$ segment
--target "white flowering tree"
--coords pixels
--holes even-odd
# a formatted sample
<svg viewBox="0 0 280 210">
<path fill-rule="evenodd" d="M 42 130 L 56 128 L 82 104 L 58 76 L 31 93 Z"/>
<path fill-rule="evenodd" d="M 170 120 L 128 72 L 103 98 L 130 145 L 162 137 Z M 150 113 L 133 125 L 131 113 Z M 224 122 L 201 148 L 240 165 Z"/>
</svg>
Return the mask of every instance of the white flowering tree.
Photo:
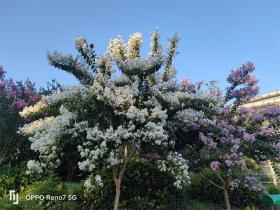
<svg viewBox="0 0 280 210">
<path fill-rule="evenodd" d="M 178 39 L 177 34 L 169 40 L 169 45 L 166 54 L 162 52 L 162 48 L 159 42 L 159 34 L 157 30 L 151 34 L 151 50 L 147 57 L 141 57 L 140 51 L 142 40 L 140 33 L 134 33 L 126 44 L 120 37 L 110 41 L 108 49 L 103 55 L 97 57 L 93 49 L 93 45 L 89 45 L 83 38 L 78 38 L 76 42 L 76 48 L 80 54 L 76 57 L 63 55 L 57 52 L 47 54 L 51 65 L 71 73 L 80 81 L 81 85 L 59 91 L 49 96 L 43 97 L 37 104 L 26 108 L 20 113 L 22 117 L 33 117 L 34 121 L 24 126 L 19 131 L 28 136 L 31 143 L 31 149 L 38 153 L 38 159 L 28 162 L 28 173 L 42 173 L 47 170 L 59 167 L 67 154 L 70 158 L 79 151 L 78 164 L 79 168 L 92 174 L 85 184 L 88 188 L 102 187 L 102 176 L 96 172 L 98 168 L 107 167 L 112 169 L 112 177 L 114 181 L 116 190 L 114 209 L 118 209 L 121 191 L 121 183 L 128 164 L 134 157 L 149 163 L 158 165 L 159 170 L 170 173 L 174 176 L 174 185 L 180 189 L 189 180 L 188 169 L 188 162 L 174 147 L 175 143 L 172 134 L 168 128 L 174 126 L 172 122 L 181 116 L 196 114 L 200 112 L 190 109 L 193 100 L 206 106 L 215 106 L 219 104 L 219 98 L 206 93 L 195 93 L 191 90 L 180 86 L 174 78 L 175 70 L 172 61 L 176 53 Z"/>
</svg>

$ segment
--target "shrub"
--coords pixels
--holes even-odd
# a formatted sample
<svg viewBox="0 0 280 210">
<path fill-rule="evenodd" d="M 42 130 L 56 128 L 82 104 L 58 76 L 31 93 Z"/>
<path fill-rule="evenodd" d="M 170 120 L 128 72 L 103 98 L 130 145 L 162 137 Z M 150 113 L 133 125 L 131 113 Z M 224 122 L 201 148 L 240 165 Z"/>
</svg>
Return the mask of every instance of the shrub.
<svg viewBox="0 0 280 210">
<path fill-rule="evenodd" d="M 1 197 L 5 195 L 9 192 L 9 189 L 15 189 L 15 179 L 12 177 L 11 177 L 4 175 L 0 175 L 0 197 Z"/>
<path fill-rule="evenodd" d="M 202 177 L 198 174 L 196 173 L 191 175 L 191 184 L 186 187 L 186 197 L 189 199 L 195 199 L 202 202 L 208 202 L 215 203 L 220 204 L 218 203 L 223 203 L 223 197 L 220 196 L 221 191 L 217 190 L 217 188 L 212 185 L 208 182 Z M 236 207 L 243 208 L 250 206 L 256 206 L 261 209 L 265 209 L 269 207 L 267 203 L 264 203 L 261 199 L 262 194 L 261 193 L 253 192 L 241 185 L 240 184 L 239 188 L 232 190 L 229 194 L 231 201 L 232 205 Z M 209 171 L 205 174 L 209 179 L 214 180 L 218 179 L 216 178 L 214 174 Z"/>
<path fill-rule="evenodd" d="M 2 197 L 8 193 L 11 189 L 18 191 L 19 191 L 25 188 L 32 180 L 28 177 L 27 176 L 25 172 L 26 170 L 26 166 L 24 163 L 22 164 L 11 167 L 10 165 L 4 165 L 0 167 L 0 197 Z"/>
<path fill-rule="evenodd" d="M 18 209 L 27 210 L 31 209 L 42 210 L 48 209 L 57 210 L 78 210 L 83 209 L 82 207 L 83 203 L 81 199 L 82 192 L 80 183 L 64 183 L 60 181 L 55 176 L 50 176 L 49 178 L 43 181 L 37 181 L 32 184 L 20 193 Z M 64 201 L 58 200 L 26 200 L 26 195 L 49 195 L 51 196 L 74 195 L 78 196 L 76 200 L 69 200 L 67 196 Z M 11 210 L 13 208 L 9 205 L 9 201 L 3 199 L 0 203 L 2 202 L 2 206 L 5 205 L 5 209 Z M 0 208 L 1 210 L 1 203 Z"/>
<path fill-rule="evenodd" d="M 149 166 L 141 161 L 133 160 L 129 166 L 128 164 L 127 172 L 123 180 L 122 193 L 120 208 L 121 209 L 180 209 L 183 204 L 183 193 L 177 190 L 173 185 L 174 179 L 165 173 L 159 171 L 157 168 Z M 88 208 L 91 209 L 112 209 L 113 205 L 112 201 L 114 197 L 114 184 L 111 178 L 111 170 L 105 169 L 98 173 L 101 174 L 103 178 L 103 188 L 95 188 L 92 190 L 84 187 L 84 199 Z"/>
</svg>

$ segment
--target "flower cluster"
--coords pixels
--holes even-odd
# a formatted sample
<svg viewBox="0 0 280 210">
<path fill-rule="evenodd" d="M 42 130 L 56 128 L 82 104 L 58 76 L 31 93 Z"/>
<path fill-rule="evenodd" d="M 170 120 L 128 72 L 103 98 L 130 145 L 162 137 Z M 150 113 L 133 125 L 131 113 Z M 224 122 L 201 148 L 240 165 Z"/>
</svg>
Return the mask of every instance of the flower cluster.
<svg viewBox="0 0 280 210">
<path fill-rule="evenodd" d="M 0 66 L 0 95 L 3 95 L 10 103 L 10 108 L 15 108 L 19 110 L 21 110 L 27 106 L 28 106 L 40 100 L 41 99 L 41 95 L 37 92 L 35 88 L 35 84 L 33 83 L 29 80 L 17 82 L 9 78 L 5 78 L 5 71 L 4 71 L 2 66 Z"/>
<path fill-rule="evenodd" d="M 31 150 L 39 153 L 39 161 L 33 161 L 29 162 L 29 168 L 30 168 L 28 173 L 33 172 L 39 172 L 42 170 L 31 170 L 34 169 L 39 169 L 39 164 L 41 169 L 44 168 L 55 168 L 59 166 L 60 162 L 59 155 L 60 155 L 59 150 L 60 150 L 59 145 L 59 141 L 62 135 L 69 133 L 69 127 L 71 126 L 71 122 L 76 119 L 76 115 L 70 112 L 62 106 L 60 109 L 60 114 L 56 117 L 50 117 L 43 120 L 34 121 L 29 124 L 23 126 L 19 131 L 26 135 L 32 135 L 28 138 L 31 142 Z"/>
<path fill-rule="evenodd" d="M 220 166 L 220 162 L 218 161 L 212 161 L 210 165 L 211 169 L 214 171 L 218 170 Z"/>
<path fill-rule="evenodd" d="M 259 89 L 257 85 L 258 80 L 251 74 L 254 70 L 255 68 L 253 63 L 249 62 L 245 63 L 247 64 L 244 64 L 239 68 L 235 70 L 232 70 L 227 79 L 227 81 L 232 85 L 225 90 L 227 90 L 226 97 L 226 101 L 228 101 L 232 99 L 236 99 L 235 102 L 237 104 L 247 101 L 254 96 L 257 95 Z M 239 86 L 243 86 L 238 89 L 236 88 Z"/>
<path fill-rule="evenodd" d="M 127 51 L 127 58 L 133 58 L 131 59 L 139 58 L 140 56 L 140 50 L 142 42 L 142 34 L 138 32 L 131 35 L 131 36 L 128 42 Z"/>
<path fill-rule="evenodd" d="M 159 161 L 159 169 L 162 171 L 170 171 L 170 172 L 174 177 L 175 179 L 174 186 L 179 189 L 182 189 L 182 186 L 186 183 L 188 183 L 190 179 L 188 171 L 189 165 L 188 167 L 188 162 L 187 160 L 183 158 L 182 154 L 180 154 L 176 152 L 170 152 L 168 155 L 166 160 L 164 162 L 163 160 Z"/>
<path fill-rule="evenodd" d="M 42 164 L 37 161 L 31 160 L 29 162 L 28 160 L 27 167 L 28 169 L 26 173 L 29 174 L 33 173 L 37 173 L 39 174 L 43 172 L 42 166 L 41 166 Z"/>
<path fill-rule="evenodd" d="M 204 135 L 204 134 L 200 132 L 199 135 L 200 140 L 206 145 L 204 146 L 206 146 L 210 149 L 216 149 L 217 145 L 218 144 L 214 141 L 211 133 L 206 135 Z"/>
<path fill-rule="evenodd" d="M 198 130 L 201 126 L 199 125 L 203 125 L 205 126 L 208 124 L 213 124 L 214 122 L 206 117 L 203 111 L 197 111 L 191 108 L 188 108 L 181 111 L 178 111 L 174 117 L 176 121 L 182 125 L 183 125 L 184 130 Z"/>
<path fill-rule="evenodd" d="M 21 116 L 26 118 L 31 116 L 44 113 L 47 109 L 48 108 L 63 101 L 72 100 L 84 94 L 85 96 L 86 92 L 84 91 L 86 91 L 84 87 L 77 86 L 73 86 L 64 90 L 58 90 L 56 91 L 52 94 L 48 96 L 42 96 L 42 99 L 32 106 L 25 107 L 20 113 Z"/>
<path fill-rule="evenodd" d="M 252 173 L 248 173 L 245 177 L 244 184 L 244 186 L 251 190 L 252 191 L 256 191 L 261 192 L 265 190 L 264 186 L 260 183 L 259 184 L 258 180 Z"/>
<path fill-rule="evenodd" d="M 126 55 L 125 49 L 125 45 L 124 42 L 121 37 L 117 37 L 117 38 L 111 40 L 110 42 L 107 50 L 110 56 L 115 59 L 120 60 L 124 60 Z"/>
<path fill-rule="evenodd" d="M 87 188 L 93 189 L 94 188 L 97 186 L 98 186 L 102 187 L 103 185 L 102 180 L 100 175 L 96 175 L 93 179 L 93 177 L 89 177 L 84 183 L 84 186 Z"/>
</svg>

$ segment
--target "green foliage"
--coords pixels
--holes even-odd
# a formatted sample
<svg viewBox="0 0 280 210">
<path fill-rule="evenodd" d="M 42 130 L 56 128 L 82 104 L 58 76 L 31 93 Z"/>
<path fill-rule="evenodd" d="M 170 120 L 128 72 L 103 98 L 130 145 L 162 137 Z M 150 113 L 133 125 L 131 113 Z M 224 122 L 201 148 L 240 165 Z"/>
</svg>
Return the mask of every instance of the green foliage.
<svg viewBox="0 0 280 210">
<path fill-rule="evenodd" d="M 186 200 L 184 206 L 183 210 L 207 210 L 205 209 L 210 210 L 222 210 L 224 209 L 222 204 L 214 204 L 210 202 L 203 202 L 196 200 Z"/>
<path fill-rule="evenodd" d="M 165 173 L 160 172 L 156 167 L 152 167 L 144 163 L 134 159 L 128 166 L 127 171 L 123 179 L 120 209 L 180 209 L 183 202 L 183 193 L 178 191 L 173 185 L 174 179 Z M 115 187 L 112 178 L 112 170 L 104 169 L 98 173 L 102 175 L 104 186 L 101 188 L 95 188 L 91 190 L 84 188 L 84 199 L 88 209 L 112 209 L 113 205 L 112 201 L 114 200 L 115 192 Z"/>
<path fill-rule="evenodd" d="M 191 184 L 186 187 L 186 194 L 189 200 L 190 199 L 197 199 L 200 201 L 207 201 L 215 203 L 223 203 L 223 198 L 221 195 L 222 191 L 212 185 L 204 179 L 198 174 L 197 173 L 193 174 L 192 172 L 191 177 Z M 206 177 L 211 178 L 212 181 L 217 182 L 218 182 L 218 179 L 211 173 L 206 173 L 205 175 Z"/>
<path fill-rule="evenodd" d="M 275 172 L 278 178 L 279 181 L 280 179 L 280 163 L 278 162 L 272 162 L 272 165 Z"/>
<path fill-rule="evenodd" d="M 19 204 L 16 209 L 28 210 L 32 209 L 41 210 L 45 210 L 49 209 L 54 210 L 78 210 L 83 209 L 83 203 L 81 199 L 82 192 L 80 183 L 66 183 L 60 182 L 56 177 L 50 176 L 49 178 L 43 181 L 38 181 L 33 183 L 20 193 L 19 200 Z M 60 196 L 67 195 L 64 201 L 58 200 L 26 200 L 26 195 L 41 195 Z M 11 210 L 15 208 L 11 204 L 7 197 L 0 200 L 0 209 L 7 209 Z M 67 198 L 70 194 L 71 198 Z M 77 198 L 75 199 L 72 198 Z"/>
<path fill-rule="evenodd" d="M 186 187 L 186 195 L 188 199 L 194 199 L 198 200 L 202 202 L 209 202 L 213 203 L 222 204 L 223 202 L 222 191 L 208 182 L 208 181 L 198 174 L 192 174 L 191 179 L 191 184 Z M 251 205 L 256 206 L 261 209 L 264 209 L 270 207 L 265 203 L 261 199 L 262 194 L 251 191 L 244 187 L 245 186 L 240 185 L 239 188 L 229 191 L 229 198 L 233 206 L 239 207 L 240 208 L 244 208 Z M 205 175 L 208 179 L 214 181 L 218 184 L 218 178 L 212 173 L 209 170 Z"/>
<path fill-rule="evenodd" d="M 9 165 L 5 165 L 0 167 L 0 197 L 2 197 L 8 193 L 10 189 L 16 190 L 18 191 L 23 189 L 32 181 L 25 173 L 26 169 L 26 165 L 23 163 L 24 164 L 14 166 L 12 167 Z"/>
<path fill-rule="evenodd" d="M 10 189 L 14 189 L 15 187 L 15 179 L 12 177 L 11 177 L 4 175 L 0 175 L 0 197 L 5 196 L 3 195 L 8 194 L 9 190 Z"/>
<path fill-rule="evenodd" d="M 28 141 L 24 138 L 23 137 L 19 137 L 16 132 L 18 128 L 21 124 L 22 122 L 19 116 L 18 111 L 18 110 L 11 109 L 9 108 L 10 104 L 9 100 L 0 92 L 0 147 L 0 164 L 6 163 L 11 161 L 12 160 L 14 161 L 13 162 L 17 159 L 21 158 L 22 155 L 16 152 L 17 151 L 16 149 L 20 150 L 24 150 L 29 147 Z"/>
<path fill-rule="evenodd" d="M 275 184 L 267 184 L 265 187 L 268 193 L 271 194 L 280 194 L 280 187 L 278 186 L 273 185 Z"/>
</svg>

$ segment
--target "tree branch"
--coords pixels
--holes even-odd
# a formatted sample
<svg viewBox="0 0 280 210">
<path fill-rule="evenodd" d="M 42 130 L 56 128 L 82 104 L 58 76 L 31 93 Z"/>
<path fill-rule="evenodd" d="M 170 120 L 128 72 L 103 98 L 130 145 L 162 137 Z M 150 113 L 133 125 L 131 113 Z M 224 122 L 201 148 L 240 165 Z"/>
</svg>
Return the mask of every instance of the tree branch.
<svg viewBox="0 0 280 210">
<path fill-rule="evenodd" d="M 201 172 L 202 177 L 211 184 L 220 189 L 223 190 L 223 188 L 224 187 L 220 186 L 214 182 L 210 180 Z"/>
</svg>

